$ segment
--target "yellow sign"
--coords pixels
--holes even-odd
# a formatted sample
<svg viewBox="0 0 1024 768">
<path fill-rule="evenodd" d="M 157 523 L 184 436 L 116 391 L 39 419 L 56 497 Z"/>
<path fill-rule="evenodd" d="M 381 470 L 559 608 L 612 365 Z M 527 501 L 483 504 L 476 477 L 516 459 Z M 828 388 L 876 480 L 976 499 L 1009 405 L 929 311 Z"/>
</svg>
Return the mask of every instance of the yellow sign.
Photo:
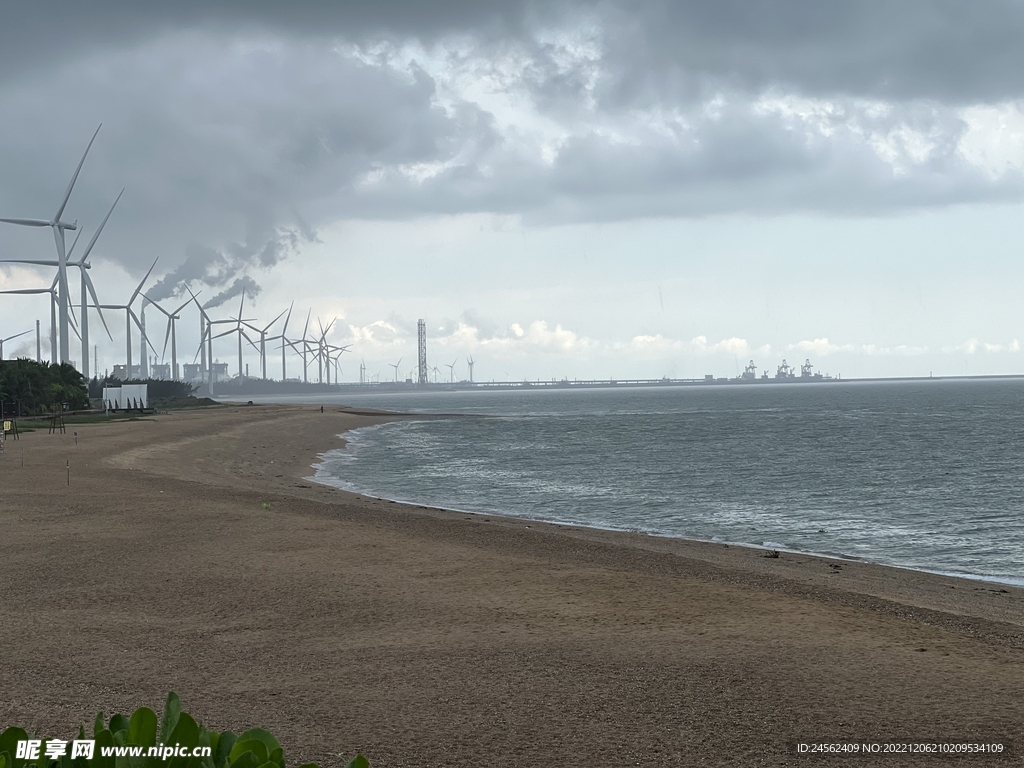
<svg viewBox="0 0 1024 768">
<path fill-rule="evenodd" d="M 6 419 L 3 423 L 3 429 L 6 433 L 7 432 L 12 430 L 12 422 Z"/>
</svg>

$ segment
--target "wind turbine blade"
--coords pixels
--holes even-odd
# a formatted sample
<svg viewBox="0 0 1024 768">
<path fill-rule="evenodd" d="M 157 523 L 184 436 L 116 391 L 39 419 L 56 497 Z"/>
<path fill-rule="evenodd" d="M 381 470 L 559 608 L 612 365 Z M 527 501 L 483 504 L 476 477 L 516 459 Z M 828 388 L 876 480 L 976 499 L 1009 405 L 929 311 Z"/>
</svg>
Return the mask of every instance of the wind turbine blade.
<svg viewBox="0 0 1024 768">
<path fill-rule="evenodd" d="M 311 315 L 311 307 L 307 314 L 307 318 L 302 335 L 302 339 L 305 343 L 306 338 L 306 334 L 308 329 L 309 322 Z"/>
<path fill-rule="evenodd" d="M 3 342 L 7 342 L 20 337 L 32 331 L 31 330 L 31 329 L 26 331 L 7 338 L 2 340 Z"/>
<path fill-rule="evenodd" d="M 70 248 L 66 253 L 66 260 L 70 263 L 70 258 L 73 251 L 82 233 L 82 229 L 79 229 L 76 234 L 75 238 Z M 83 259 L 84 262 L 84 256 Z"/>
<path fill-rule="evenodd" d="M 282 337 L 286 333 L 288 325 L 294 304 L 294 299 L 290 305 L 288 310 L 288 314 L 282 331 Z"/>
<path fill-rule="evenodd" d="M 89 143 L 77 167 L 71 180 L 61 203 L 53 220 L 59 222 L 63 214 L 69 199 L 82 167 L 94 141 L 102 125 L 100 124 Z"/>
<path fill-rule="evenodd" d="M 209 319 L 207 314 L 199 301 L 197 297 L 198 295 L 197 293 L 193 293 L 190 288 L 187 284 L 183 284 L 186 289 L 190 294 L 199 311 L 203 317 Z M 198 292 L 201 293 L 202 291 Z"/>
<path fill-rule="evenodd" d="M 0 222 L 13 224 L 17 225 L 37 227 L 45 227 L 50 226 L 50 222 L 42 220 L 34 219 L 8 218 L 0 218 Z"/>
<path fill-rule="evenodd" d="M 111 342 L 113 341 L 112 336 L 106 322 L 93 284 L 87 272 L 83 271 L 82 276 L 86 283 L 87 289 L 93 300 L 96 309 L 99 315 L 102 324 Z"/>
<path fill-rule="evenodd" d="M 150 298 L 147 294 L 143 293 L 142 296 L 145 302 L 148 302 L 148 306 L 155 308 L 169 318 L 171 313 L 170 313 L 155 301 Z"/>
<path fill-rule="evenodd" d="M 160 356 L 163 361 L 165 354 L 169 338 L 170 338 L 171 326 L 173 322 L 173 318 L 170 314 L 168 317 L 167 326 L 165 334 L 165 338 Z"/>
<path fill-rule="evenodd" d="M 259 352 L 260 348 L 248 337 L 249 336 L 242 331 L 242 335 L 253 349 Z"/>
<path fill-rule="evenodd" d="M 0 291 L 0 294 L 14 294 L 23 295 L 36 294 L 51 293 L 53 289 L 12 289 L 10 290 L 6 290 Z"/>
<path fill-rule="evenodd" d="M 36 260 L 14 259 L 0 259 L 0 263 L 23 264 L 55 267 L 59 266 L 57 261 L 49 260 Z"/>
<path fill-rule="evenodd" d="M 131 306 L 141 291 L 143 286 L 148 279 L 149 276 L 155 267 L 159 257 L 157 257 L 149 269 L 146 274 L 133 293 L 127 305 Z"/>
<path fill-rule="evenodd" d="M 83 263 L 90 253 L 113 211 L 124 191 L 123 187 L 110 209 L 102 221 L 89 243 L 83 255 L 80 260 L 80 263 Z M 69 250 L 68 256 L 71 255 Z M 77 235 L 75 241 L 77 243 Z M 75 247 L 72 244 L 72 249 Z"/>
<path fill-rule="evenodd" d="M 264 333 L 280 319 L 284 315 L 287 310 L 283 310 L 279 315 L 274 318 L 270 323 L 262 329 Z M 258 328 L 253 330 L 259 330 Z"/>
</svg>

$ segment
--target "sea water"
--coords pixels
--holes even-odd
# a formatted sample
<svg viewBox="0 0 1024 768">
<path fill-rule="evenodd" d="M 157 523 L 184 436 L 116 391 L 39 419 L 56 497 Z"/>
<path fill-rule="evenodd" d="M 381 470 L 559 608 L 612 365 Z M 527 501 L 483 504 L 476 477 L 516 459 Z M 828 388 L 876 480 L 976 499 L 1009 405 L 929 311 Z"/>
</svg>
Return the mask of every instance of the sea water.
<svg viewBox="0 0 1024 768">
<path fill-rule="evenodd" d="M 992 380 L 725 386 L 596 390 L 511 391 L 346 395 L 332 399 L 358 406 L 452 415 L 446 418 L 400 421 L 347 433 L 345 448 L 326 453 L 316 470 L 317 481 L 379 497 L 452 509 L 828 555 L 1024 585 L 1024 381 Z"/>
</svg>

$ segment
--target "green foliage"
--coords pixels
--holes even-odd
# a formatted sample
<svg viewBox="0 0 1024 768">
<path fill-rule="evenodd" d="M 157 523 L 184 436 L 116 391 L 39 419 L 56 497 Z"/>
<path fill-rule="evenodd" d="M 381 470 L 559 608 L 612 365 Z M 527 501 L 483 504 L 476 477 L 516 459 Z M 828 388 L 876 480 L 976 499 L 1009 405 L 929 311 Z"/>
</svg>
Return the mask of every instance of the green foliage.
<svg viewBox="0 0 1024 768">
<path fill-rule="evenodd" d="M 49 412 L 65 403 L 73 410 L 85 409 L 89 407 L 87 388 L 83 376 L 69 364 L 52 365 L 48 363 L 37 363 L 33 360 L 23 359 L 0 361 L 0 398 L 3 402 L 5 415 L 36 415 Z"/>
<path fill-rule="evenodd" d="M 167 698 L 160 723 L 154 710 L 143 707 L 136 710 L 129 718 L 116 713 L 107 721 L 101 711 L 93 723 L 94 754 L 91 759 L 80 757 L 71 760 L 71 742 L 62 758 L 50 759 L 45 756 L 45 739 L 38 759 L 30 761 L 17 757 L 17 743 L 32 738 L 23 728 L 10 727 L 0 733 L 0 768 L 286 768 L 284 752 L 277 739 L 265 729 L 252 728 L 237 736 L 231 731 L 211 731 L 182 710 L 179 697 L 172 691 Z M 369 768 L 369 762 L 361 755 L 357 755 L 345 768 Z M 209 754 L 202 756 L 192 755 L 195 748 L 208 748 Z M 104 748 L 123 749 L 123 754 L 103 754 Z M 85 739 L 85 729 L 80 727 L 76 738 Z M 315 763 L 307 763 L 299 768 L 320 768 Z M 157 754 L 147 755 L 149 747 L 160 750 Z M 134 747 L 141 754 L 130 754 Z M 177 754 L 186 748 L 186 755 Z"/>
</svg>

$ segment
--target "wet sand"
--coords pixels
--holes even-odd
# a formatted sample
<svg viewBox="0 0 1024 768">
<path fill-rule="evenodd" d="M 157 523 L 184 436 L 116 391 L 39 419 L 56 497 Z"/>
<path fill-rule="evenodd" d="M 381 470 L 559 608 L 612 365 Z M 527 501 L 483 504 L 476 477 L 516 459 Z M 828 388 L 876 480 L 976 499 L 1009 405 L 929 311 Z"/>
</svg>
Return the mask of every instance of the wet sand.
<svg viewBox="0 0 1024 768">
<path fill-rule="evenodd" d="M 337 434 L 387 417 L 292 406 L 242 406 L 166 414 L 142 421 L 70 427 L 64 436 L 35 431 L 7 444 L 0 471 L 0 726 L 12 724 L 63 737 L 97 713 L 160 705 L 168 689 L 180 693 L 186 709 L 216 728 L 267 727 L 280 737 L 292 765 L 313 759 L 328 767 L 361 750 L 374 766 L 823 765 L 1021 764 L 1024 748 L 1024 591 L 1012 587 L 786 553 L 772 560 L 758 550 L 432 510 L 357 496 L 306 481 L 317 454 L 342 444 Z M 794 742 L 1002 742 L 1016 757 L 800 756 Z"/>
</svg>

